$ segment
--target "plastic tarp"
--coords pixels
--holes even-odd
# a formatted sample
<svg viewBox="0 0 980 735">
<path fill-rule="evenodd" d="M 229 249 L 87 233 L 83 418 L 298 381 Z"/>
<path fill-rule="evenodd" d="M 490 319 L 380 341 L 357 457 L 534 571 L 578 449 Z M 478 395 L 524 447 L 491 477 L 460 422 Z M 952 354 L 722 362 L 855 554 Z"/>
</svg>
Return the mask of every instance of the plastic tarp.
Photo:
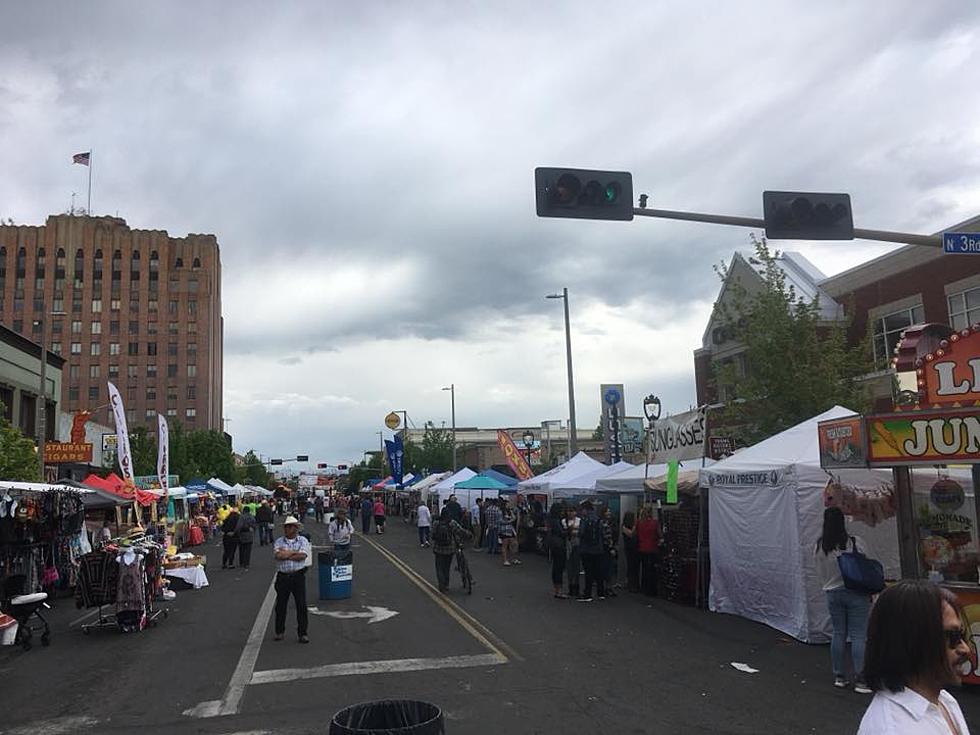
<svg viewBox="0 0 980 735">
<path fill-rule="evenodd" d="M 570 486 L 576 478 L 603 467 L 608 470 L 608 466 L 590 457 L 585 452 L 580 452 L 566 462 L 546 472 L 518 483 L 517 492 L 523 494 L 542 494 L 551 497 L 551 487 Z"/>
<path fill-rule="evenodd" d="M 633 467 L 630 463 L 620 461 L 611 466 L 603 465 L 588 471 L 570 480 L 566 483 L 553 483 L 550 488 L 550 494 L 553 499 L 566 499 L 594 492 L 599 479 L 613 475 Z"/>
<path fill-rule="evenodd" d="M 428 489 L 430 495 L 437 494 L 439 497 L 439 507 L 441 507 L 443 501 L 448 499 L 450 495 L 454 494 L 456 484 L 474 477 L 477 473 L 467 467 L 463 467 L 455 473 L 450 475 Z"/>
<path fill-rule="evenodd" d="M 825 490 L 831 478 L 819 465 L 817 422 L 851 415 L 855 412 L 838 406 L 700 471 L 700 485 L 708 490 L 711 578 L 708 607 L 713 611 L 734 614 L 769 625 L 804 642 L 821 643 L 829 640 L 831 625 L 824 592 L 817 577 L 815 551 L 822 529 Z M 871 526 L 855 521 L 848 522 L 849 533 L 862 537 L 871 555 L 883 564 L 887 578 L 900 577 L 897 524 L 894 516 Z M 891 484 L 891 471 L 855 469 L 834 472 L 834 476 L 850 486 L 870 490 Z"/>
</svg>

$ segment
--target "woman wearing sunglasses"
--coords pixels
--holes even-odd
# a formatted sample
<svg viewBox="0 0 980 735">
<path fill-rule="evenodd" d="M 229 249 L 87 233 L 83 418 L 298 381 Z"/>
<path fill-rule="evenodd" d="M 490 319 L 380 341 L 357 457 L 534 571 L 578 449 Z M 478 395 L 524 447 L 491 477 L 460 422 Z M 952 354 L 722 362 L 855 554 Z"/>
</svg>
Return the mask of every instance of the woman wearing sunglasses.
<svg viewBox="0 0 980 735">
<path fill-rule="evenodd" d="M 869 621 L 864 673 L 866 682 L 876 693 L 862 720 L 858 735 L 931 735 L 970 735 L 958 702 L 945 690 L 947 686 L 960 683 L 963 667 L 970 662 L 971 647 L 965 637 L 961 608 L 953 592 L 926 581 L 905 580 L 883 591 L 873 606 Z"/>
</svg>

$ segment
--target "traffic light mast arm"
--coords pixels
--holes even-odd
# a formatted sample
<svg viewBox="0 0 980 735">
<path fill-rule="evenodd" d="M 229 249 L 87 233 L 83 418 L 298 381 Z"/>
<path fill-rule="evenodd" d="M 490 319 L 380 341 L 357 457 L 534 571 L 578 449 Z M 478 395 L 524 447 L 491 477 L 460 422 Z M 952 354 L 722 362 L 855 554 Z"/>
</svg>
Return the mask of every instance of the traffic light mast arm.
<svg viewBox="0 0 980 735">
<path fill-rule="evenodd" d="M 634 208 L 633 212 L 634 216 L 641 216 L 747 227 L 765 229 L 765 220 L 758 218 L 742 217 L 646 208 Z M 932 247 L 943 248 L 942 236 L 937 235 L 922 235 L 910 233 L 854 228 L 854 239 L 861 239 Z"/>
</svg>

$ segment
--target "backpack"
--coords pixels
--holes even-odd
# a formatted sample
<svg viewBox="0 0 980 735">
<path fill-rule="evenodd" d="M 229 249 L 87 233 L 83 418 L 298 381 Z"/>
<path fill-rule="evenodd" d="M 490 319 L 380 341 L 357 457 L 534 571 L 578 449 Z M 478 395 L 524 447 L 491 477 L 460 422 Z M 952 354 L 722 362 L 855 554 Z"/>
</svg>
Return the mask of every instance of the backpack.
<svg viewBox="0 0 980 735">
<path fill-rule="evenodd" d="M 580 544 L 585 547 L 597 548 L 602 549 L 602 535 L 600 521 L 597 515 L 591 514 L 582 519 L 580 530 Z"/>
<path fill-rule="evenodd" d="M 857 551 L 856 546 L 856 540 L 852 537 L 852 551 L 844 551 L 838 558 L 838 564 L 845 587 L 850 590 L 870 594 L 877 594 L 885 588 L 884 571 L 881 563 Z"/>
<path fill-rule="evenodd" d="M 433 530 L 433 539 L 435 543 L 441 546 L 448 546 L 451 542 L 451 532 L 449 522 L 438 521 Z"/>
</svg>

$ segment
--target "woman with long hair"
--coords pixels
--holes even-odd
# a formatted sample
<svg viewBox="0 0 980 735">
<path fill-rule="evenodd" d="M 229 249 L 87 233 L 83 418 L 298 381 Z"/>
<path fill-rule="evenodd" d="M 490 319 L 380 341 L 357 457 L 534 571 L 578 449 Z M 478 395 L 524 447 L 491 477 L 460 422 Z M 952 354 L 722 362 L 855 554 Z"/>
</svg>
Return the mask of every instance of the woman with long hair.
<svg viewBox="0 0 980 735">
<path fill-rule="evenodd" d="M 561 501 L 551 504 L 547 521 L 548 545 L 552 563 L 552 578 L 553 594 L 556 599 L 567 599 L 567 595 L 563 591 L 564 574 L 567 560 L 566 535 L 563 525 L 564 511 L 564 505 Z"/>
<path fill-rule="evenodd" d="M 826 596 L 833 629 L 831 645 L 831 653 L 835 687 L 846 688 L 851 684 L 848 678 L 846 655 L 846 641 L 850 639 L 853 670 L 855 675 L 854 690 L 859 693 L 870 694 L 871 690 L 865 682 L 863 676 L 868 614 L 871 606 L 871 595 L 846 588 L 840 570 L 838 560 L 841 554 L 847 551 L 865 552 L 865 546 L 859 537 L 848 535 L 843 512 L 838 507 L 825 508 L 822 534 L 816 545 L 816 570 Z"/>
<path fill-rule="evenodd" d="M 624 514 L 621 530 L 626 564 L 627 588 L 629 592 L 638 592 L 640 588 L 639 581 L 640 556 L 638 546 L 638 538 L 636 534 L 636 515 L 632 510 Z"/>
</svg>

